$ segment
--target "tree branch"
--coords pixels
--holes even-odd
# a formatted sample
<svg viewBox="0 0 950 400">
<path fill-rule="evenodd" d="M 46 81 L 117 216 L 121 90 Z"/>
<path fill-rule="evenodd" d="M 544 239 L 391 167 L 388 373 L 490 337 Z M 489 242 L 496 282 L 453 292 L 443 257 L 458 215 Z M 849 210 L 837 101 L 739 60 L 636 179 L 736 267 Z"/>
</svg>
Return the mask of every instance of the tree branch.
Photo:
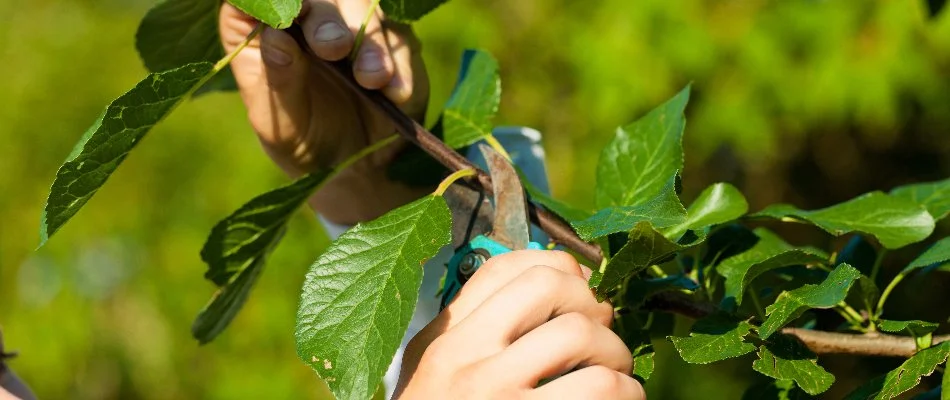
<svg viewBox="0 0 950 400">
<path fill-rule="evenodd" d="M 316 56 L 305 41 L 299 28 L 295 25 L 288 30 L 310 57 L 310 61 L 318 65 L 323 65 L 362 98 L 375 106 L 393 122 L 398 132 L 407 140 L 418 146 L 452 172 L 468 168 L 476 169 L 477 173 L 470 183 L 477 184 L 487 193 L 492 194 L 491 177 L 404 113 L 379 91 L 368 90 L 359 85 L 354 79 L 350 65 L 344 61 L 338 62 L 327 62 Z M 817 354 L 845 354 L 875 356 L 909 357 L 917 351 L 913 338 L 879 334 L 868 334 L 864 335 L 816 331 L 797 328 L 785 328 L 781 332 L 798 338 Z M 592 265 L 600 265 L 603 258 L 599 246 L 581 240 L 567 223 L 559 217 L 542 208 L 529 203 L 529 213 L 532 220 L 553 240 L 591 261 Z M 679 292 L 669 292 L 656 295 L 647 300 L 646 307 L 653 310 L 675 313 L 697 319 L 711 315 L 717 310 L 716 306 L 707 302 L 700 302 Z M 934 344 L 950 339 L 949 335 L 934 337 Z"/>
</svg>

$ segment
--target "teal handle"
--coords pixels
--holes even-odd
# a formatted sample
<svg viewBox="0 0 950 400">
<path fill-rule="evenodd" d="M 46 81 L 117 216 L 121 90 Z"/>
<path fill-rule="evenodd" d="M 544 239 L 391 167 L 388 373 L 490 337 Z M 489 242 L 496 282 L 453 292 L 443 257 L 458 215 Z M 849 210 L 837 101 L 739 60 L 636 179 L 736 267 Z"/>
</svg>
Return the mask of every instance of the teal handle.
<svg viewBox="0 0 950 400">
<path fill-rule="evenodd" d="M 443 287 L 441 305 L 440 309 L 444 309 L 454 298 L 467 281 L 488 258 L 507 253 L 513 250 L 483 235 L 478 235 L 468 243 L 457 250 L 449 262 Z M 526 249 L 543 250 L 544 246 L 536 242 L 530 242 Z"/>
</svg>

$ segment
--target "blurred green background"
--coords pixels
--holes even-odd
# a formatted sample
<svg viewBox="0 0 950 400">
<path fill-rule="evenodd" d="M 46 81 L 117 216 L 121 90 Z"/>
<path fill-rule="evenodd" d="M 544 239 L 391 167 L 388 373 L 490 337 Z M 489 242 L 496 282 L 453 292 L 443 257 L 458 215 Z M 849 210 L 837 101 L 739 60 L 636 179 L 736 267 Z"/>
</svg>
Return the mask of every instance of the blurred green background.
<svg viewBox="0 0 950 400">
<path fill-rule="evenodd" d="M 103 107 L 146 74 L 134 50 L 133 32 L 152 1 L 91 0 L 0 2 L 0 172 L 0 319 L 8 347 L 22 353 L 12 364 L 42 398 L 321 398 L 321 383 L 295 356 L 292 334 L 297 298 L 306 268 L 328 242 L 314 217 L 303 212 L 297 217 L 244 310 L 223 336 L 200 348 L 188 333 L 191 321 L 213 292 L 197 253 L 213 224 L 252 196 L 288 181 L 259 149 L 236 94 L 212 94 L 187 104 L 156 128 L 84 210 L 43 248 L 36 252 L 40 211 L 58 165 Z M 712 181 L 732 181 L 747 193 L 753 210 L 778 200 L 806 207 L 824 206 L 870 190 L 950 176 L 950 11 L 930 19 L 924 1 L 607 0 L 595 2 L 558 0 L 454 0 L 417 24 L 433 83 L 433 114 L 449 95 L 463 48 L 482 47 L 501 60 L 504 94 L 499 124 L 528 125 L 543 131 L 554 194 L 577 205 L 591 205 L 595 160 L 617 125 L 629 122 L 692 81 L 695 93 L 687 111 L 685 198 L 690 199 Z M 745 359 L 710 368 L 685 366 L 658 340 L 658 371 L 647 387 L 652 398 L 737 398 L 756 376 Z M 830 397 L 838 397 L 856 382 L 840 378 Z M 846 371 L 859 361 L 829 360 Z"/>
</svg>

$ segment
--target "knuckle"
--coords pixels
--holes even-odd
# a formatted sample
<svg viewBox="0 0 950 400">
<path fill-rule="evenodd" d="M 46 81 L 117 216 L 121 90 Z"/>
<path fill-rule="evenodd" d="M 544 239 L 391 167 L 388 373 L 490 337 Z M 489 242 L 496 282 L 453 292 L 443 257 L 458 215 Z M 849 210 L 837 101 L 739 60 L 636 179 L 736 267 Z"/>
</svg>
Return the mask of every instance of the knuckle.
<svg viewBox="0 0 950 400">
<path fill-rule="evenodd" d="M 591 372 L 588 381 L 589 385 L 593 393 L 599 393 L 610 398 L 615 398 L 623 389 L 627 383 L 623 381 L 628 377 L 611 369 L 601 365 L 590 366 Z"/>
<path fill-rule="evenodd" d="M 592 320 L 583 314 L 576 312 L 571 312 L 559 316 L 554 320 L 559 324 L 559 328 L 571 333 L 572 340 L 581 343 L 587 344 L 594 340 L 597 332 L 597 329 Z"/>
<path fill-rule="evenodd" d="M 566 272 L 580 276 L 581 274 L 581 269 L 579 264 L 575 258 L 570 254 L 566 252 L 558 250 L 550 250 L 550 255 L 556 262 L 560 267 L 566 268 L 565 272 Z"/>
<path fill-rule="evenodd" d="M 536 265 L 527 269 L 522 275 L 525 282 L 531 288 L 539 291 L 543 293 L 559 293 L 569 285 L 569 281 L 565 279 L 564 274 L 553 268 L 542 265 Z"/>
</svg>

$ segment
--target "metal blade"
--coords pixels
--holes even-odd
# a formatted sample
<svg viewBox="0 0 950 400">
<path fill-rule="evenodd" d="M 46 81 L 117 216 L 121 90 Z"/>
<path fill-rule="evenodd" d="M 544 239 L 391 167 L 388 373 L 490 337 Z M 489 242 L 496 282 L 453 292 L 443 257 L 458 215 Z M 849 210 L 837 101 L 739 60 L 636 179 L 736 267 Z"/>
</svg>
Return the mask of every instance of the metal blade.
<svg viewBox="0 0 950 400">
<path fill-rule="evenodd" d="M 452 213 L 453 220 L 452 235 L 452 244 L 454 248 L 458 248 L 468 242 L 477 235 L 490 233 L 492 228 L 493 207 L 487 197 L 483 193 L 461 185 L 456 184 L 450 186 L 445 193 L 444 197 Z"/>
<path fill-rule="evenodd" d="M 492 226 L 492 233 L 488 235 L 493 240 L 513 250 L 525 249 L 530 241 L 528 211 L 524 189 L 514 168 L 506 158 L 487 145 L 480 144 L 479 148 L 485 159 L 491 175 L 494 194 L 494 214 Z"/>
</svg>

